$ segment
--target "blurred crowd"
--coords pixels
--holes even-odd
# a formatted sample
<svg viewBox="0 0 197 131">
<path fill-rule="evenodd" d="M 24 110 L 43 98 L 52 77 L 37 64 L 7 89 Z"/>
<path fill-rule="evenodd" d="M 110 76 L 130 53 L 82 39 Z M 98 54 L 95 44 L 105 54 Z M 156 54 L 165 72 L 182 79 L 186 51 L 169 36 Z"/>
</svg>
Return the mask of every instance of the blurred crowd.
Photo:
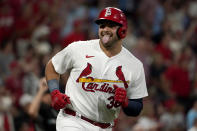
<svg viewBox="0 0 197 131">
<path fill-rule="evenodd" d="M 143 112 L 137 117 L 127 117 L 121 111 L 117 124 L 112 131 L 197 131 L 197 0 L 0 0 L 0 105 L 0 131 L 55 131 L 55 119 L 58 112 L 50 107 L 51 100 L 44 77 L 45 66 L 49 59 L 59 51 L 74 41 L 83 40 L 94 39 L 98 38 L 97 34 L 98 28 L 94 21 L 99 13 L 99 11 L 108 6 L 117 7 L 123 10 L 127 17 L 129 26 L 127 36 L 124 40 L 124 46 L 143 62 L 144 65 L 149 96 L 144 99 L 144 103 Z M 63 93 L 68 74 L 66 74 L 61 76 L 61 90 Z"/>
</svg>

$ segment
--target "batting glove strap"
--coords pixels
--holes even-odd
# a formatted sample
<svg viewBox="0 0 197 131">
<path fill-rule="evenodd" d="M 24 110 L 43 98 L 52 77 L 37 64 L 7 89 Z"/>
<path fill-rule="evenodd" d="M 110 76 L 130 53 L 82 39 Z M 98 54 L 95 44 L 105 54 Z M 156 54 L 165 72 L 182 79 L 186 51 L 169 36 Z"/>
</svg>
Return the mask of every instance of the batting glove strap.
<svg viewBox="0 0 197 131">
<path fill-rule="evenodd" d="M 122 104 L 123 109 L 124 108 L 128 107 L 128 106 L 129 101 L 127 97 L 123 103 Z"/>
<path fill-rule="evenodd" d="M 52 103 L 52 107 L 57 110 L 64 108 L 66 105 L 66 104 L 70 104 L 70 100 L 68 96 L 64 94 L 62 94 L 59 90 L 55 90 L 51 92 Z"/>
</svg>

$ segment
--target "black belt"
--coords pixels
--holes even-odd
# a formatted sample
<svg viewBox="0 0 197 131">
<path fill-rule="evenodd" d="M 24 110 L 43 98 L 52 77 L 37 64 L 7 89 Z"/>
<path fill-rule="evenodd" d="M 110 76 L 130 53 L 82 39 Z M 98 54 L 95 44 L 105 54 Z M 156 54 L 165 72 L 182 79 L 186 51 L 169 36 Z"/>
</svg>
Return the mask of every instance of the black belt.
<svg viewBox="0 0 197 131">
<path fill-rule="evenodd" d="M 110 127 L 111 125 L 111 123 L 102 123 L 91 120 L 88 118 L 81 115 L 79 117 L 84 120 L 96 126 L 98 126 L 104 129 Z M 74 116 L 77 116 L 77 113 L 74 111 L 70 109 L 64 109 L 64 113 Z"/>
</svg>

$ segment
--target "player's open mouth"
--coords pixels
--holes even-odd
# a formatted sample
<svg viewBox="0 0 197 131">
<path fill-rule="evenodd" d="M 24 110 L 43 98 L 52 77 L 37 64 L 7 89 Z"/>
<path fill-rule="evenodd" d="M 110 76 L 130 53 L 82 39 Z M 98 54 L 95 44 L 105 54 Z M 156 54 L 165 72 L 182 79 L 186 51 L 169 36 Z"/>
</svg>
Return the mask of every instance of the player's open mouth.
<svg viewBox="0 0 197 131">
<path fill-rule="evenodd" d="M 102 35 L 102 39 L 101 37 L 103 44 L 104 42 L 104 44 L 109 42 L 111 37 L 110 35 L 104 35 L 103 37 Z"/>
<path fill-rule="evenodd" d="M 101 32 L 101 39 L 104 44 L 109 42 L 113 35 L 111 32 Z"/>
</svg>

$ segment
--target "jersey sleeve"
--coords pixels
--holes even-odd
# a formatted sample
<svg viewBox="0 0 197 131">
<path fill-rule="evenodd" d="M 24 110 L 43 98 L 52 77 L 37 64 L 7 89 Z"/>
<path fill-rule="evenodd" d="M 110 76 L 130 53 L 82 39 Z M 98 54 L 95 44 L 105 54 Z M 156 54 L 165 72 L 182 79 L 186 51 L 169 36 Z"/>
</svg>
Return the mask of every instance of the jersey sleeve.
<svg viewBox="0 0 197 131">
<path fill-rule="evenodd" d="M 52 57 L 52 63 L 56 72 L 60 74 L 64 74 L 67 70 L 71 69 L 73 65 L 73 56 L 74 54 L 72 50 L 72 46 L 70 45 L 68 46 L 56 54 L 56 55 Z"/>
<path fill-rule="evenodd" d="M 143 66 L 144 65 L 140 66 L 140 68 L 131 82 L 130 86 L 127 89 L 127 95 L 129 99 L 135 99 L 142 98 L 148 96 L 148 94 L 146 84 L 145 75 Z"/>
</svg>

